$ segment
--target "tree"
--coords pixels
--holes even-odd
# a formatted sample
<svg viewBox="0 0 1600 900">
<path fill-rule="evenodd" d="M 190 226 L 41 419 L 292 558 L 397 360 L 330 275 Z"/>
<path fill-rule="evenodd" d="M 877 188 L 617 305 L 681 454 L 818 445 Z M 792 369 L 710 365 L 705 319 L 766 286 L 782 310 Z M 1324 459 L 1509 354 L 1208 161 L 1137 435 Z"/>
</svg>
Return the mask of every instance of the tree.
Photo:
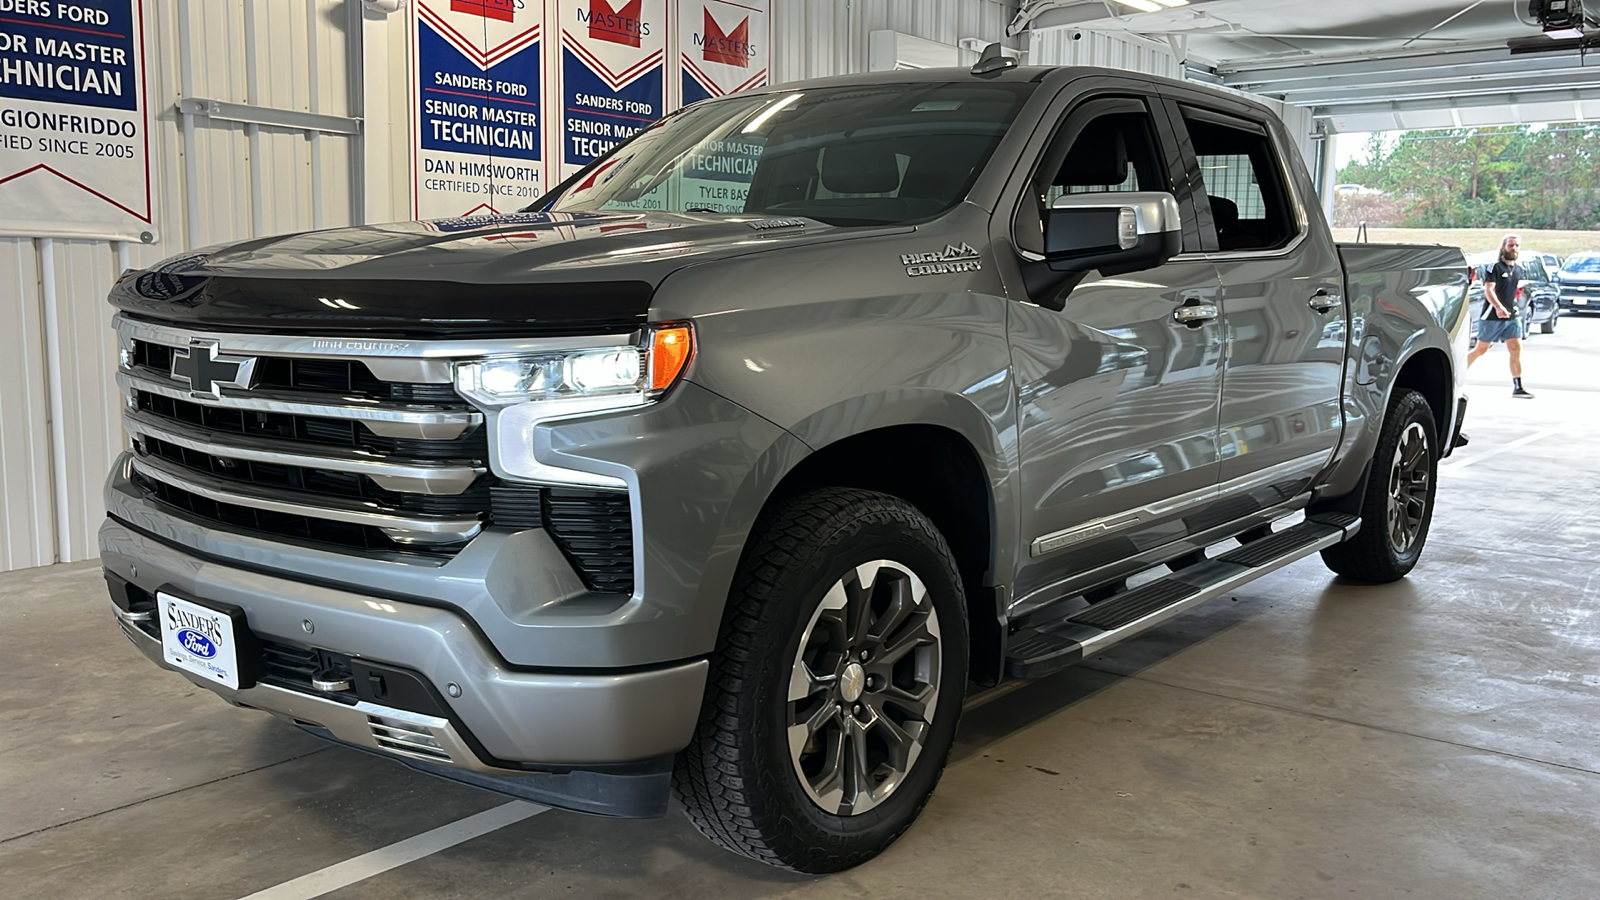
<svg viewBox="0 0 1600 900">
<path fill-rule="evenodd" d="M 1590 228 L 1600 226 L 1600 124 L 1568 123 L 1542 127 L 1520 126 L 1404 132 L 1392 146 L 1376 134 L 1369 140 L 1365 155 L 1340 171 L 1338 180 L 1369 185 L 1401 199 L 1399 215 L 1404 225 L 1427 227 Z"/>
</svg>

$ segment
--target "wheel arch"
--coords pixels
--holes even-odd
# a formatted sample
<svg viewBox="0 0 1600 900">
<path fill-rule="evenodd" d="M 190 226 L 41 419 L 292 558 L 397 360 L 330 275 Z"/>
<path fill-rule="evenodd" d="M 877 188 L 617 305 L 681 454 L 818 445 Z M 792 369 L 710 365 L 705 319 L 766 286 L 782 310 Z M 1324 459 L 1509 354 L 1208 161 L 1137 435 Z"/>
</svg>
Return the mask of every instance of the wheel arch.
<svg viewBox="0 0 1600 900">
<path fill-rule="evenodd" d="M 1452 399 L 1454 380 L 1450 359 L 1443 350 L 1430 346 L 1420 348 L 1403 362 L 1390 385 L 1388 399 L 1392 399 L 1400 391 L 1412 389 L 1421 393 L 1432 411 L 1438 439 L 1441 443 L 1441 455 L 1448 451 L 1443 444 L 1451 439 L 1454 412 Z"/>
<path fill-rule="evenodd" d="M 814 451 L 790 470 L 769 497 L 768 504 L 815 487 L 849 487 L 880 492 L 902 499 L 929 517 L 948 543 L 956 559 L 966 595 L 970 642 L 969 675 L 981 683 L 992 683 L 998 678 L 1004 621 L 992 574 L 997 564 L 997 507 L 988 472 L 976 447 L 960 432 L 944 425 L 913 423 L 880 427 L 842 437 Z"/>
</svg>

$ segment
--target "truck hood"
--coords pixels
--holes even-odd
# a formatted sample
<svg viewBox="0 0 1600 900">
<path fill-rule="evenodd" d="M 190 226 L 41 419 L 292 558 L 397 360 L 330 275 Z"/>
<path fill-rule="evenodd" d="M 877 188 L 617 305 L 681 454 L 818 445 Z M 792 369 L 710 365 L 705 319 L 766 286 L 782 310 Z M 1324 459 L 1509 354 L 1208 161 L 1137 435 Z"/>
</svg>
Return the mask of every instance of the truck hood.
<svg viewBox="0 0 1600 900">
<path fill-rule="evenodd" d="M 631 330 L 646 321 L 654 288 L 672 271 L 699 262 L 904 228 L 842 229 L 809 219 L 627 212 L 617 213 L 527 213 L 362 226 L 296 234 L 202 249 L 121 278 L 109 296 L 114 306 L 133 315 L 207 328 L 421 337 L 442 334 L 531 334 Z"/>
</svg>

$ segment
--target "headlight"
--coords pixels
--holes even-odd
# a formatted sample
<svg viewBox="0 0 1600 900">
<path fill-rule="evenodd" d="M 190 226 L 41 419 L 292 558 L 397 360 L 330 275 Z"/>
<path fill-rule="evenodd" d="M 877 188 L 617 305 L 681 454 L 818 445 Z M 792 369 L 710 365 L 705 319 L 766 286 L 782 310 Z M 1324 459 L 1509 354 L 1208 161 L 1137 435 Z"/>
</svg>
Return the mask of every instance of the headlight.
<svg viewBox="0 0 1600 900">
<path fill-rule="evenodd" d="M 546 420 L 582 414 L 626 409 L 648 404 L 679 379 L 693 355 L 693 332 L 689 325 L 663 325 L 646 330 L 640 345 L 591 347 L 459 362 L 455 366 L 456 391 L 484 410 L 490 423 L 491 467 L 502 477 L 530 481 L 612 487 L 625 486 L 621 479 L 557 467 L 540 462 L 536 457 L 534 427 Z"/>
<path fill-rule="evenodd" d="M 693 333 L 689 325 L 658 326 L 646 332 L 643 346 L 621 346 L 575 349 L 512 357 L 501 357 L 456 363 L 455 378 L 459 394 L 492 411 L 519 403 L 572 401 L 573 409 L 619 408 L 646 402 L 673 384 L 687 366 L 693 352 Z M 604 397 L 601 403 L 579 402 Z"/>
<path fill-rule="evenodd" d="M 642 347 L 628 347 L 579 350 L 545 355 L 490 359 L 461 363 L 456 366 L 456 387 L 462 395 L 486 408 L 497 409 L 518 403 L 601 397 L 611 397 L 619 406 L 645 402 L 644 377 L 647 353 Z"/>
</svg>

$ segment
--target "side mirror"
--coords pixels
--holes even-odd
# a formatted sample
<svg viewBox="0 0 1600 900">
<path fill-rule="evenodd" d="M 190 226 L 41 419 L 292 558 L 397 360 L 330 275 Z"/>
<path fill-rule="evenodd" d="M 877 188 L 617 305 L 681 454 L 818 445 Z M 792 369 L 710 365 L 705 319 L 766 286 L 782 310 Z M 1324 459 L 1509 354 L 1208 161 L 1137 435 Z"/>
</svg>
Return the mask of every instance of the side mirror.
<svg viewBox="0 0 1600 900">
<path fill-rule="evenodd" d="M 1157 267 L 1182 251 L 1180 211 L 1174 195 L 1164 192 L 1115 192 L 1063 195 L 1053 202 L 1044 224 L 1045 257 L 1053 270 L 1087 271 L 1097 269 L 1107 276 Z"/>
</svg>

